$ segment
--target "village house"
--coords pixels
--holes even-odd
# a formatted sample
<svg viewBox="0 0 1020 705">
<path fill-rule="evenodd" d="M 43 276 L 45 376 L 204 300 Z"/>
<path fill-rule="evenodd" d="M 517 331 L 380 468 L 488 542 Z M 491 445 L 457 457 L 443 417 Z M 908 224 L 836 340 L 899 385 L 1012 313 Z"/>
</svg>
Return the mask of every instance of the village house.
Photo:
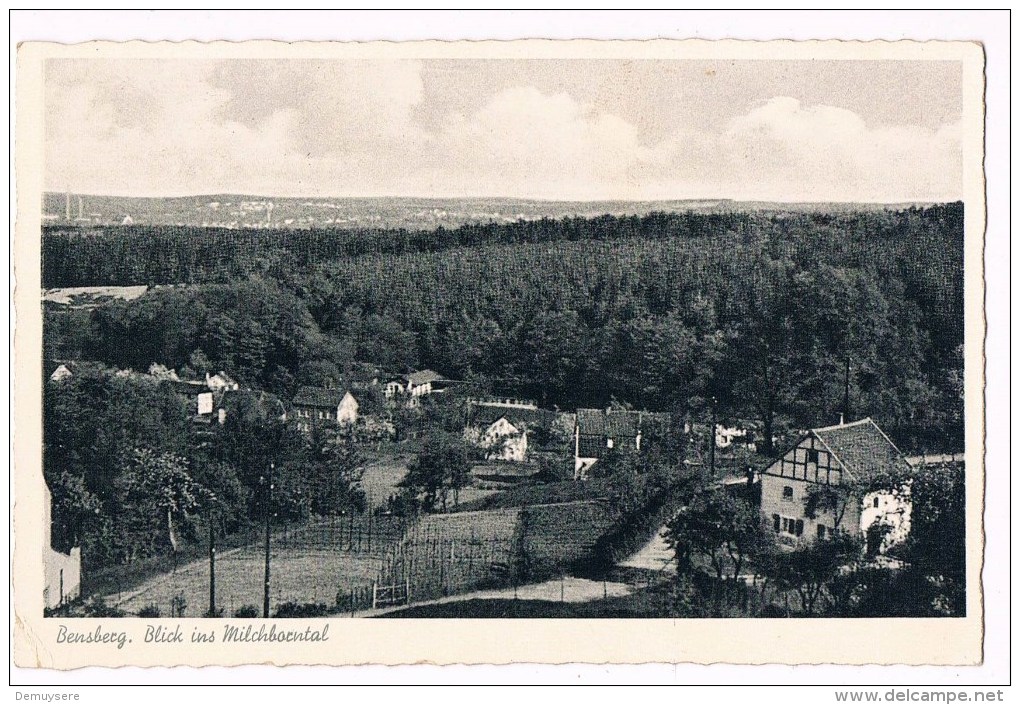
<svg viewBox="0 0 1020 705">
<path fill-rule="evenodd" d="M 43 511 L 43 525 L 44 607 L 49 608 L 58 607 L 77 598 L 80 593 L 81 571 L 81 547 L 72 547 L 69 554 L 53 549 L 51 541 L 51 525 L 52 497 L 49 489 L 44 480 Z"/>
<path fill-rule="evenodd" d="M 899 476 L 910 472 L 911 467 L 895 445 L 870 417 L 854 422 L 810 430 L 803 435 L 796 445 L 761 473 L 761 512 L 782 545 L 795 546 L 831 536 L 835 529 L 865 536 L 870 554 L 875 554 L 904 539 L 910 531 L 909 488 L 869 491 L 865 489 L 871 481 L 884 476 Z M 835 490 L 834 495 L 842 498 L 835 506 L 817 507 L 809 498 L 825 489 Z"/>
<path fill-rule="evenodd" d="M 358 418 L 358 403 L 350 391 L 343 389 L 332 389 L 317 387 L 303 386 L 293 400 L 294 414 L 299 429 L 306 432 L 331 425 L 336 426 L 355 423 Z"/>
<path fill-rule="evenodd" d="M 541 428 L 548 429 L 555 417 L 555 412 L 538 409 L 534 404 L 516 400 L 502 399 L 500 400 L 473 400 L 469 401 L 470 419 L 464 433 L 465 439 L 486 451 L 486 459 L 491 460 L 499 460 L 515 462 L 526 462 L 528 457 L 529 433 Z"/>
<path fill-rule="evenodd" d="M 574 479 L 585 479 L 590 468 L 601 458 L 614 449 L 630 448 L 637 451 L 641 450 L 641 437 L 642 413 L 630 411 L 587 409 L 578 409 L 574 432 Z"/>
<path fill-rule="evenodd" d="M 50 381 L 57 382 L 69 378 L 73 376 L 73 370 L 72 372 L 73 363 L 60 363 L 49 376 Z"/>
<path fill-rule="evenodd" d="M 208 388 L 214 392 L 233 391 L 238 391 L 241 385 L 224 372 L 221 371 L 215 374 L 205 373 L 205 383 Z"/>
<path fill-rule="evenodd" d="M 384 394 L 387 399 L 393 399 L 405 394 L 411 402 L 416 401 L 421 397 L 431 394 L 437 390 L 437 383 L 442 380 L 442 375 L 432 370 L 428 369 L 395 376 L 389 378 L 384 387 Z"/>
</svg>

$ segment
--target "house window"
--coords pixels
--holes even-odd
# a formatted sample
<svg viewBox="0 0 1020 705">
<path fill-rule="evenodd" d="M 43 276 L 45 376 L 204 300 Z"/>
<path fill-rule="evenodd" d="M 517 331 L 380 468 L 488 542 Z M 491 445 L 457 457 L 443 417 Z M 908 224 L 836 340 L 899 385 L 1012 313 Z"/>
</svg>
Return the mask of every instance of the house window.
<svg viewBox="0 0 1020 705">
<path fill-rule="evenodd" d="M 783 496 L 782 494 L 784 500 L 792 500 L 794 495 L 793 487 L 789 486 L 784 486 L 783 489 Z"/>
<path fill-rule="evenodd" d="M 807 449 L 807 464 L 818 464 L 819 458 L 819 451 L 816 449 Z"/>
<path fill-rule="evenodd" d="M 873 507 L 878 509 L 879 505 L 879 497 L 876 496 L 873 500 Z"/>
<path fill-rule="evenodd" d="M 819 524 L 817 527 L 817 535 L 818 539 L 825 539 L 826 535 L 826 526 Z"/>
<path fill-rule="evenodd" d="M 778 533 L 781 529 L 781 517 L 777 514 L 772 514 L 773 525 L 774 531 Z"/>
<path fill-rule="evenodd" d="M 803 520 L 798 520 L 786 517 L 781 517 L 781 531 L 792 535 L 799 536 L 803 535 L 804 524 Z"/>
</svg>

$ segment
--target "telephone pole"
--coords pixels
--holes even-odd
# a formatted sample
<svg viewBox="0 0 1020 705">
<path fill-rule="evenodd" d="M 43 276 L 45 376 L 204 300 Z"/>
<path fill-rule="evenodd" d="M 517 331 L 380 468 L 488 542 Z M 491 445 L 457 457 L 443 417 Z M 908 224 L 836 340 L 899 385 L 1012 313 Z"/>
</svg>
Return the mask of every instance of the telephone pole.
<svg viewBox="0 0 1020 705">
<path fill-rule="evenodd" d="M 717 399 L 714 395 L 711 399 L 711 419 L 709 455 L 710 477 L 715 477 L 716 434 L 717 420 Z"/>
<path fill-rule="evenodd" d="M 270 551 L 273 485 L 273 476 L 275 468 L 275 464 L 271 461 L 269 477 L 266 483 L 265 533 L 264 551 L 265 557 L 264 586 L 263 617 L 269 619 L 270 603 Z"/>
<path fill-rule="evenodd" d="M 850 423 L 850 404 L 849 400 L 850 396 L 850 358 L 848 355 L 845 360 L 844 396 L 843 405 L 843 418 L 840 423 Z"/>
<path fill-rule="evenodd" d="M 209 617 L 216 617 L 216 599 L 215 576 L 215 555 L 216 551 L 215 546 L 214 515 L 210 511 L 209 522 L 209 561 L 210 571 L 209 594 Z"/>
</svg>

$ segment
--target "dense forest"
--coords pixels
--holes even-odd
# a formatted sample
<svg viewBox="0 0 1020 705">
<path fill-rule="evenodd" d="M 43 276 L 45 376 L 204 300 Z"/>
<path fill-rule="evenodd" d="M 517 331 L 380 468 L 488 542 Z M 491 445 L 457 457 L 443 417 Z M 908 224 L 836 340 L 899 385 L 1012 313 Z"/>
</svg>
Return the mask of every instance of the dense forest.
<svg viewBox="0 0 1020 705">
<path fill-rule="evenodd" d="M 45 230 L 42 274 L 45 286 L 164 284 L 134 301 L 112 303 L 90 311 L 49 308 L 46 314 L 46 356 L 94 360 L 114 367 L 146 370 L 153 361 L 174 368 L 225 368 L 249 385 L 288 397 L 298 385 L 336 382 L 357 360 L 395 371 L 429 367 L 492 389 L 531 395 L 547 407 L 605 406 L 613 401 L 636 408 L 702 415 L 713 397 L 722 416 L 757 421 L 766 449 L 773 432 L 835 423 L 843 406 L 845 368 L 850 361 L 850 416 L 872 415 L 905 449 L 960 450 L 963 437 L 963 204 L 922 208 L 833 214 L 773 211 L 725 214 L 657 213 L 642 217 L 573 218 L 471 226 L 439 231 L 244 231 L 170 227 Z"/>
</svg>

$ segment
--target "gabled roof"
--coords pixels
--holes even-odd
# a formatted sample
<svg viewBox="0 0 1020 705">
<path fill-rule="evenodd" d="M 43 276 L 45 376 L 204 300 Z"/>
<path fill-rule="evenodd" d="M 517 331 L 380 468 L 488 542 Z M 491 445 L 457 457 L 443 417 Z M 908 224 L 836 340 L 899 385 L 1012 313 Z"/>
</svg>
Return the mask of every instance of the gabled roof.
<svg viewBox="0 0 1020 705">
<path fill-rule="evenodd" d="M 424 384 L 442 379 L 442 375 L 429 369 L 409 373 L 403 376 L 412 386 L 419 386 Z"/>
<path fill-rule="evenodd" d="M 582 435 L 599 436 L 615 438 L 633 438 L 639 434 L 641 425 L 641 412 L 627 411 L 605 411 L 598 409 L 577 409 L 577 416 L 578 431 Z"/>
<path fill-rule="evenodd" d="M 298 392 L 293 401 L 294 406 L 303 406 L 325 408 L 337 408 L 347 393 L 347 389 L 332 389 L 308 386 L 302 386 Z"/>
<path fill-rule="evenodd" d="M 547 410 L 477 405 L 472 405 L 471 410 L 471 424 L 478 426 L 488 426 L 502 418 L 505 418 L 518 429 L 539 427 L 546 428 L 552 425 L 556 417 L 556 412 Z"/>
<path fill-rule="evenodd" d="M 857 421 L 841 425 L 812 429 L 809 433 L 817 438 L 836 458 L 855 480 L 864 481 L 892 472 L 910 471 L 910 467 L 903 455 L 895 445 L 870 417 Z"/>
</svg>

